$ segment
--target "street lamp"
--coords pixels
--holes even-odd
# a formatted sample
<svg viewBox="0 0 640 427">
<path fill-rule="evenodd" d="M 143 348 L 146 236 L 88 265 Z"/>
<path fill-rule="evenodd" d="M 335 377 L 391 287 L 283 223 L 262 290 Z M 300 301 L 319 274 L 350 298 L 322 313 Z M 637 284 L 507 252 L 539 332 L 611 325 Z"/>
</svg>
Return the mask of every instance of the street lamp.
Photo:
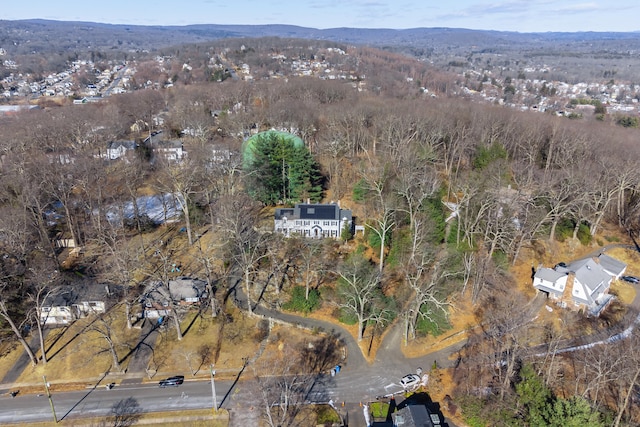
<svg viewBox="0 0 640 427">
<path fill-rule="evenodd" d="M 213 405 L 214 411 L 218 412 L 217 411 L 218 409 L 216 392 L 215 385 L 215 375 L 216 371 L 214 370 L 213 369 L 213 364 L 210 365 L 211 383 L 212 389 Z"/>
</svg>

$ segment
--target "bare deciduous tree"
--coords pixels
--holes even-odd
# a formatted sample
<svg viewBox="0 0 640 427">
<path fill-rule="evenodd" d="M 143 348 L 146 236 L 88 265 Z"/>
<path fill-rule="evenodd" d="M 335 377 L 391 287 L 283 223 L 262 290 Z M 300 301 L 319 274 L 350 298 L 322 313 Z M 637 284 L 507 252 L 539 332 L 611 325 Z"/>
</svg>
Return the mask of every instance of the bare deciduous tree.
<svg viewBox="0 0 640 427">
<path fill-rule="evenodd" d="M 357 317 L 358 327 L 358 341 L 362 340 L 365 326 L 368 321 L 373 319 L 380 315 L 383 310 L 379 305 L 381 295 L 380 284 L 380 276 L 374 269 L 368 260 L 361 255 L 355 254 L 347 259 L 340 267 L 337 273 L 340 278 L 339 285 L 339 291 L 342 301 L 338 306 Z"/>
<path fill-rule="evenodd" d="M 300 355 L 293 348 L 288 348 L 286 352 L 287 356 L 269 360 L 264 360 L 261 364 L 254 368 L 254 372 L 258 385 L 259 400 L 262 406 L 265 420 L 270 427 L 286 426 L 303 426 L 309 423 L 309 419 L 301 419 L 300 414 L 307 396 L 313 385 L 316 374 L 305 371 L 305 367 L 300 359 Z"/>
<path fill-rule="evenodd" d="M 110 312 L 104 314 L 96 319 L 87 330 L 95 332 L 106 343 L 106 347 L 97 347 L 101 349 L 97 352 L 107 352 L 111 355 L 112 361 L 112 367 L 119 372 L 122 372 L 121 364 L 118 352 L 120 345 L 117 329 L 115 325 L 115 317 Z"/>
</svg>

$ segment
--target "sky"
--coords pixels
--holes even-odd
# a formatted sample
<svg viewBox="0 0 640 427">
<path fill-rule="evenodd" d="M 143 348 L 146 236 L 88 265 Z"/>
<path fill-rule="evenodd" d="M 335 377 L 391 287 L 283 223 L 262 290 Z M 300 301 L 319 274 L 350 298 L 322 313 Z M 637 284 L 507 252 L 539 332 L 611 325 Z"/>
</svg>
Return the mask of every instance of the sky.
<svg viewBox="0 0 640 427">
<path fill-rule="evenodd" d="M 0 20 L 35 19 L 46 19 L 70 21 L 84 21 L 134 25 L 242 24 L 288 24 L 322 29 L 339 27 L 403 29 L 421 27 L 441 27 L 523 32 L 640 31 L 640 0 L 112 0 L 104 1 L 56 0 L 28 0 L 16 1 L 2 0 Z"/>
</svg>

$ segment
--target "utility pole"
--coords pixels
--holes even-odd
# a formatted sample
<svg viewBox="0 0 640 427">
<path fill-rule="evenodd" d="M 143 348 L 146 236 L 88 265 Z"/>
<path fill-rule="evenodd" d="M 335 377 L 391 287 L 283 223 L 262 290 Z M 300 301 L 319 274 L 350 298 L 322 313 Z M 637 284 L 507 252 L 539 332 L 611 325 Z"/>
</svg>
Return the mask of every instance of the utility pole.
<svg viewBox="0 0 640 427">
<path fill-rule="evenodd" d="M 49 385 L 46 379 L 46 375 L 43 375 L 43 377 L 45 388 L 47 395 L 51 408 L 53 414 L 54 422 L 58 424 L 58 422 L 51 394 L 50 395 Z"/>
<path fill-rule="evenodd" d="M 213 405 L 214 411 L 218 412 L 217 411 L 218 409 L 216 392 L 215 385 L 215 375 L 216 371 L 214 370 L 213 369 L 214 365 L 212 364 L 210 365 L 211 383 L 212 389 Z"/>
</svg>

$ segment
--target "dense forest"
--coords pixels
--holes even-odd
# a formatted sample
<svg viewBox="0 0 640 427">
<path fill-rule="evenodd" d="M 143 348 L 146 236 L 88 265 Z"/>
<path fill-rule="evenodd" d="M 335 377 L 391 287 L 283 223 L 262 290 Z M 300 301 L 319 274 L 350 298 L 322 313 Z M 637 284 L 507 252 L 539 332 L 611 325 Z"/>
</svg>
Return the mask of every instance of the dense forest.
<svg viewBox="0 0 640 427">
<path fill-rule="evenodd" d="M 148 87 L 86 105 L 49 105 L 1 120 L 0 226 L 2 242 L 0 310 L 3 343 L 19 341 L 34 363 L 46 363 L 47 349 L 41 338 L 39 350 L 31 348 L 25 337 L 25 325 L 38 329 L 37 312 L 51 293 L 80 279 L 113 286 L 112 304 L 124 304 L 128 321 L 145 281 L 168 282 L 172 259 L 190 258 L 193 272 L 207 282 L 210 316 L 224 315 L 231 278 L 239 275 L 249 299 L 300 313 L 331 305 L 336 321 L 357 325 L 357 340 L 379 335 L 393 322 L 404 322 L 407 343 L 445 331 L 466 299 L 479 327 L 472 328 L 454 373 L 456 384 L 452 394 L 470 425 L 623 425 L 636 425 L 640 417 L 634 402 L 640 370 L 640 361 L 634 349 L 637 331 L 625 340 L 580 352 L 556 355 L 548 349 L 587 330 L 601 331 L 634 314 L 624 304 L 613 304 L 611 316 L 594 320 L 572 312 L 563 313 L 563 328 L 533 321 L 527 303 L 534 291 L 518 285 L 510 269 L 519 263 L 538 265 L 557 242 L 602 246 L 611 237 L 603 231 L 608 228 L 636 239 L 639 228 L 638 130 L 603 121 L 579 121 L 474 103 L 451 96 L 446 73 L 394 53 L 365 48 L 351 54 L 342 67 L 355 66 L 365 82 L 294 77 L 247 81 L 206 76 L 201 46 L 185 47 L 193 67 L 168 70 L 138 67 L 145 81 L 165 81 L 175 75 L 172 87 Z M 348 206 L 365 230 L 364 235 L 343 234 L 338 241 L 312 241 L 273 234 L 273 206 L 291 205 L 309 198 Z M 169 195 L 180 216 L 174 238 L 185 240 L 184 253 L 168 252 L 164 240 L 151 246 L 142 236 L 167 226 L 140 212 L 139 197 Z M 304 140 L 304 150 L 271 139 L 260 142 L 259 155 L 276 162 L 243 162 L 242 143 L 253 133 L 270 129 L 287 130 Z M 267 75 L 278 74 L 278 61 L 251 63 L 241 41 L 232 41 L 223 60 L 236 63 L 236 56 Z M 178 159 L 162 156 L 152 144 L 157 134 L 178 142 L 187 154 Z M 130 155 L 112 160 L 105 154 L 110 141 L 132 140 L 137 147 Z M 280 193 L 285 161 L 302 184 Z M 532 357 L 531 346 L 547 343 L 545 356 Z M 74 255 L 57 246 L 61 239 L 73 240 Z M 173 316 L 177 340 L 181 338 L 180 315 Z M 253 50 L 269 49 L 269 42 L 250 44 Z M 216 236 L 202 248 L 203 234 Z"/>
</svg>

